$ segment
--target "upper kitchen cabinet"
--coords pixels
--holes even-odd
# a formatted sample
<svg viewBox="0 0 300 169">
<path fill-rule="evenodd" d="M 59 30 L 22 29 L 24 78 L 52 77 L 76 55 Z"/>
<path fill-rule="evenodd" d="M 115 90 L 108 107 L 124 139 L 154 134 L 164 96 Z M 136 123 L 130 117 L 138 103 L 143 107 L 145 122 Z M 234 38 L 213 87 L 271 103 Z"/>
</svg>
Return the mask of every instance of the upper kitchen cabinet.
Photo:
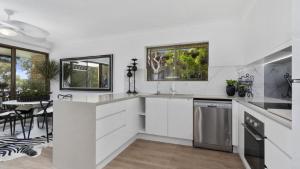
<svg viewBox="0 0 300 169">
<path fill-rule="evenodd" d="M 298 0 L 293 0 L 293 38 L 300 39 L 300 1 Z"/>
<path fill-rule="evenodd" d="M 294 39 L 293 42 L 293 50 L 292 67 L 292 78 L 295 79 L 300 79 L 300 39 Z"/>
<path fill-rule="evenodd" d="M 248 14 L 245 18 L 243 23 L 243 30 L 245 34 L 245 63 L 248 64 L 260 59 L 261 59 L 277 50 L 284 48 L 291 45 L 292 37 L 292 18 L 291 20 L 292 12 L 292 0 L 265 0 L 263 1 L 257 1 Z"/>
</svg>

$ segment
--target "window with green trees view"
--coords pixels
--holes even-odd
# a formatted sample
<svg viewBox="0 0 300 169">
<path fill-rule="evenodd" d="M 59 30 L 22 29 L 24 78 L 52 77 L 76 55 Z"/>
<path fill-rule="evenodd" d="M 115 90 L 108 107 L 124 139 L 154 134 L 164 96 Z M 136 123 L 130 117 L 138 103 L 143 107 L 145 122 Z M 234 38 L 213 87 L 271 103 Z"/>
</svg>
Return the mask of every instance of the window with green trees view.
<svg viewBox="0 0 300 169">
<path fill-rule="evenodd" d="M 48 54 L 46 53 L 35 51 L 20 48 L 6 45 L 0 45 L 0 99 L 11 98 L 15 98 L 16 94 L 24 88 L 24 86 L 28 86 L 30 84 L 34 84 L 40 87 L 45 87 L 46 82 L 42 75 L 41 75 L 37 69 L 37 65 L 44 63 L 47 58 L 48 60 Z"/>
<path fill-rule="evenodd" d="M 209 42 L 199 43 L 176 45 L 168 46 L 151 47 L 147 48 L 147 81 L 174 81 L 178 80 L 179 81 L 208 81 L 208 72 L 209 50 Z"/>
</svg>

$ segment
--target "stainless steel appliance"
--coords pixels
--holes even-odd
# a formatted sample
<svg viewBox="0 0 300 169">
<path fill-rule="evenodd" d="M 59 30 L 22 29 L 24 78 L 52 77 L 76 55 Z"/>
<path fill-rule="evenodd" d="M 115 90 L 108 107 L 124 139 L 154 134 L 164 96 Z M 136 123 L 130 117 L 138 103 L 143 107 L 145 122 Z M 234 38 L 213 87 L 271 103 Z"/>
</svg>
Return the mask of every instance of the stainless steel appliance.
<svg viewBox="0 0 300 169">
<path fill-rule="evenodd" d="M 245 112 L 244 117 L 244 125 L 243 123 L 245 133 L 244 138 L 245 145 L 244 150 L 244 155 L 251 169 L 265 169 L 265 160 L 264 155 L 265 157 L 264 150 L 264 141 L 265 137 L 264 136 L 264 123 L 257 119 L 251 115 L 249 113 Z"/>
<path fill-rule="evenodd" d="M 205 148 L 224 151 L 232 152 L 232 105 L 231 101 L 227 100 L 202 100 L 194 99 L 194 124 L 193 145 L 194 147 Z"/>
</svg>

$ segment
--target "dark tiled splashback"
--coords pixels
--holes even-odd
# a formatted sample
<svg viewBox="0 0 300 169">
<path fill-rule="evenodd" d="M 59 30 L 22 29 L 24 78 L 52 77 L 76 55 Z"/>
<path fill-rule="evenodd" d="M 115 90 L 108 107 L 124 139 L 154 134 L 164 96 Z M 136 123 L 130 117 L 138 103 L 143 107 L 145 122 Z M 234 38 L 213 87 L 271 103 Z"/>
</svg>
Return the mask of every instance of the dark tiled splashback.
<svg viewBox="0 0 300 169">
<path fill-rule="evenodd" d="M 292 73 L 292 60 L 293 59 L 290 58 L 282 60 L 272 63 L 266 64 L 264 67 L 264 93 L 265 97 L 279 98 L 280 99 L 291 100 L 291 93 L 288 93 L 289 88 L 289 84 L 287 80 L 285 79 L 284 75 L 288 73 L 290 76 Z"/>
</svg>

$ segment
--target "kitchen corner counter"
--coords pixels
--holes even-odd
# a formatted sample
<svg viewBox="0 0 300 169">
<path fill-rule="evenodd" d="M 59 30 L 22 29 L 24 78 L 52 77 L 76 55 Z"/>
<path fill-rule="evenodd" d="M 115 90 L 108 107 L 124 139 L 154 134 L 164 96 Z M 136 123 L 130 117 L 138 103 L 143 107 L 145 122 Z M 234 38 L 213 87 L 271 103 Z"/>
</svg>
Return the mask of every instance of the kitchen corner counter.
<svg viewBox="0 0 300 169">
<path fill-rule="evenodd" d="M 278 115 L 276 115 L 276 113 L 269 111 L 271 110 L 266 110 L 250 103 L 248 102 L 265 102 L 284 103 L 291 103 L 290 101 L 280 100 L 281 99 L 265 98 L 235 98 L 234 100 L 247 107 L 263 115 L 264 116 L 273 120 L 291 129 L 292 127 L 292 120 L 289 115 L 285 115 L 285 118 Z M 281 113 L 291 113 L 291 110 L 287 110 L 277 109 L 278 111 L 283 110 L 281 111 L 285 111 Z"/>
</svg>

